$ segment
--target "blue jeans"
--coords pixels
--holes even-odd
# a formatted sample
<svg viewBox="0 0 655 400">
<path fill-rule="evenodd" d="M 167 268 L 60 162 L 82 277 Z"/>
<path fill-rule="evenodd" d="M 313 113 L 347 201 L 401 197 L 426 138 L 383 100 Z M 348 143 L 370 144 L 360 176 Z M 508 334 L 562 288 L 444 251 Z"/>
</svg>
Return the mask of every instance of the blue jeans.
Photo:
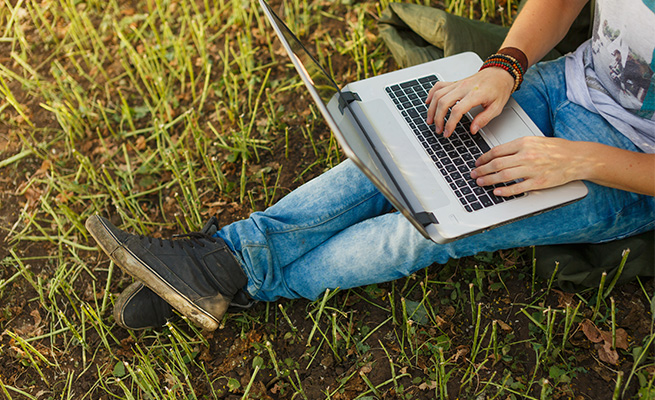
<svg viewBox="0 0 655 400">
<path fill-rule="evenodd" d="M 587 197 L 573 204 L 443 245 L 427 240 L 398 212 L 390 213 L 392 206 L 350 160 L 345 162 L 300 187 L 263 212 L 255 212 L 247 219 L 226 226 L 216 234 L 225 240 L 240 262 L 248 277 L 247 291 L 254 299 L 272 302 L 280 297 L 317 299 L 326 289 L 348 288 L 394 280 L 411 274 L 434 263 L 446 263 L 449 259 L 473 255 L 479 252 L 533 245 L 568 243 L 596 243 L 618 239 L 653 229 L 655 225 L 655 198 L 613 189 L 586 182 L 590 192 Z M 513 95 L 545 135 L 580 141 L 594 141 L 634 151 L 640 151 L 602 118 L 567 100 L 564 73 L 564 59 L 539 64 L 530 69 L 520 90 Z"/>
</svg>

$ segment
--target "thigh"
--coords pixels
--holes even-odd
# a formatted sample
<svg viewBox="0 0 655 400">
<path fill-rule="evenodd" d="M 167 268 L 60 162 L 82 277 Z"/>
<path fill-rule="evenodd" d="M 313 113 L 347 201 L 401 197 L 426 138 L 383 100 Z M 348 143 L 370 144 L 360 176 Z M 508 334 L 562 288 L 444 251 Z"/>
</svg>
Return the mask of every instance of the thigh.
<svg viewBox="0 0 655 400">
<path fill-rule="evenodd" d="M 524 81 L 519 90 L 515 92 L 512 96 L 538 127 L 545 136 L 553 136 L 553 112 L 562 102 L 566 100 L 566 85 L 564 75 L 564 57 L 557 60 L 539 63 L 530 68 L 525 75 Z"/>
</svg>

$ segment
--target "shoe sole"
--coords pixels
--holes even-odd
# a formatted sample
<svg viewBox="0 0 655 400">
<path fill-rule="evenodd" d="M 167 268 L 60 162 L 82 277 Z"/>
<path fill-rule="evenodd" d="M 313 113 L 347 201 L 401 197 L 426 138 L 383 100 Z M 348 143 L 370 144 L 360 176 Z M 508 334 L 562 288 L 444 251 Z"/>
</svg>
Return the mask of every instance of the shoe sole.
<svg viewBox="0 0 655 400">
<path fill-rule="evenodd" d="M 127 248 L 115 237 L 111 231 L 96 214 L 87 219 L 85 224 L 86 228 L 102 249 L 120 268 L 136 279 L 140 281 L 194 323 L 206 330 L 211 331 L 216 330 L 220 322 L 210 314 L 197 306 L 189 299 L 147 267 L 147 264 L 140 259 Z"/>
</svg>

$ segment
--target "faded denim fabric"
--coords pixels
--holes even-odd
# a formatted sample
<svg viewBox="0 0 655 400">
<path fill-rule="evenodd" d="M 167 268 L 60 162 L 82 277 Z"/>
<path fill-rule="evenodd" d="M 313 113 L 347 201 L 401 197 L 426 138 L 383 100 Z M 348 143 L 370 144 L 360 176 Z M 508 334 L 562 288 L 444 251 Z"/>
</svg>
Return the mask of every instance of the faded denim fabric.
<svg viewBox="0 0 655 400">
<path fill-rule="evenodd" d="M 604 187 L 586 182 L 590 192 L 587 197 L 575 203 L 444 245 L 436 244 L 426 239 L 398 212 L 390 213 L 392 206 L 350 160 L 345 162 L 295 190 L 266 211 L 253 213 L 249 218 L 226 226 L 217 233 L 230 247 L 248 275 L 247 291 L 257 300 L 272 301 L 280 297 L 317 299 L 328 288 L 349 288 L 397 279 L 411 274 L 434 263 L 445 263 L 449 259 L 473 255 L 479 252 L 533 245 L 611 241 L 655 228 L 655 198 Z M 564 72 L 564 59 L 539 64 L 530 69 L 521 89 L 513 95 L 545 134 L 572 140 L 594 141 L 638 152 L 637 147 L 601 117 L 567 100 Z"/>
</svg>

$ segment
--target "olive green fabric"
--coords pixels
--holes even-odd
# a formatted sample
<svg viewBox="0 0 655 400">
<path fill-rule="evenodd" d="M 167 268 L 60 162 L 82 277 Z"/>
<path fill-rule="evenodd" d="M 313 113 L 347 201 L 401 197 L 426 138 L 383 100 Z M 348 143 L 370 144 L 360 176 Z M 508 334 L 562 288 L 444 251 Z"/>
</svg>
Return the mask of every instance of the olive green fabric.
<svg viewBox="0 0 655 400">
<path fill-rule="evenodd" d="M 645 277 L 655 277 L 655 236 L 653 230 L 645 233 L 624 239 L 600 244 L 578 244 L 543 246 L 537 246 L 535 250 L 536 268 L 537 274 L 546 279 L 551 279 L 557 264 L 557 271 L 556 282 L 561 289 L 568 292 L 576 292 L 586 288 L 599 286 L 603 272 L 607 273 L 605 284 L 608 285 L 614 278 L 619 271 L 624 251 L 628 249 L 630 250 L 627 260 L 618 279 L 617 284 L 629 282 L 638 276 Z"/>
<path fill-rule="evenodd" d="M 469 19 L 453 15 L 443 10 L 414 4 L 402 3 L 390 3 L 378 23 L 379 33 L 399 66 L 403 68 L 466 51 L 473 51 L 484 59 L 498 50 L 509 29 L 493 24 Z M 572 50 L 589 37 L 591 20 L 591 5 L 588 5 L 586 10 L 582 12 L 565 39 L 543 59 L 554 59 Z"/>
</svg>

